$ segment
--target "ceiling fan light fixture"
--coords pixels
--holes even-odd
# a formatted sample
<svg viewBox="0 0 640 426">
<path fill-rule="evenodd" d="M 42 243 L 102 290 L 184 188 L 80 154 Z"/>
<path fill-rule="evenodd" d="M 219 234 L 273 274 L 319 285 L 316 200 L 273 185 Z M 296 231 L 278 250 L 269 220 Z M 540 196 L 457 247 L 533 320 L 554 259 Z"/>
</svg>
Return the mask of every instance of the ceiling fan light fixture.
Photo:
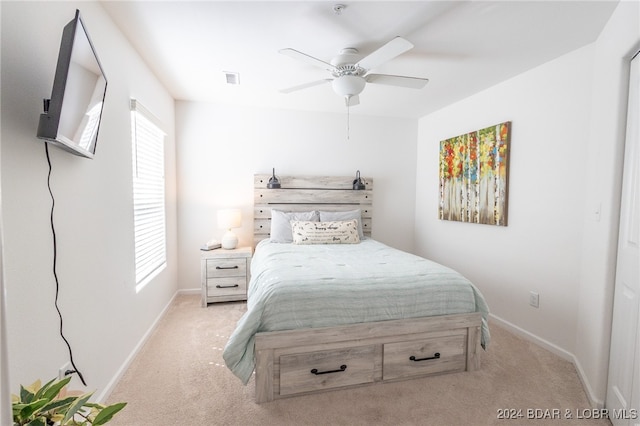
<svg viewBox="0 0 640 426">
<path fill-rule="evenodd" d="M 362 92 L 366 84 L 366 80 L 360 76 L 348 75 L 344 75 L 334 79 L 332 82 L 332 87 L 335 92 L 343 97 L 349 97 L 353 96 L 358 95 Z"/>
</svg>

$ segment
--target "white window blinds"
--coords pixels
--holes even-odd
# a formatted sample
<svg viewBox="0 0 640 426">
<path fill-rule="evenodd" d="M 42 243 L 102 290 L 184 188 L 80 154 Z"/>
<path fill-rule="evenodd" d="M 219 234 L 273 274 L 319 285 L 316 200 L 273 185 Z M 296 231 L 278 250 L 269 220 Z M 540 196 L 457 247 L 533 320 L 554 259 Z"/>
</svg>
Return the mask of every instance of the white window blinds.
<svg viewBox="0 0 640 426">
<path fill-rule="evenodd" d="M 159 121 L 137 101 L 132 99 L 131 104 L 133 176 L 133 191 L 136 289 L 138 292 L 148 281 L 166 266 L 166 260 L 165 200 L 164 163 L 164 134 L 159 125 Z"/>
</svg>

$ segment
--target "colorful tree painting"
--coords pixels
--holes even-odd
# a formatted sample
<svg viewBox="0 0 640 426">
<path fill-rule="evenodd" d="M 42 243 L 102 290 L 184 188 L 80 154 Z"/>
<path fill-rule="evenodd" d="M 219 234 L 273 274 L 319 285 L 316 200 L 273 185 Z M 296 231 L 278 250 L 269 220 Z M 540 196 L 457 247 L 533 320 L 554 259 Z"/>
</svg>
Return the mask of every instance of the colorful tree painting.
<svg viewBox="0 0 640 426">
<path fill-rule="evenodd" d="M 503 226 L 507 226 L 508 164 L 510 131 L 511 123 L 506 122 L 441 141 L 440 146 L 439 170 L 440 192 L 439 219 Z"/>
</svg>

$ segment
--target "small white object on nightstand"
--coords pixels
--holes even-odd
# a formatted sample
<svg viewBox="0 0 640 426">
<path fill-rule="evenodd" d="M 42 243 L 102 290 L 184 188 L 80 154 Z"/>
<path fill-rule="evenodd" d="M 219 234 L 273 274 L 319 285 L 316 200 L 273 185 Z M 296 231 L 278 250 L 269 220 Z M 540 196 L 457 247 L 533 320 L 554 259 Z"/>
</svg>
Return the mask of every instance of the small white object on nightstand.
<svg viewBox="0 0 640 426">
<path fill-rule="evenodd" d="M 240 209 L 224 209 L 218 211 L 218 224 L 220 228 L 227 229 L 227 231 L 222 238 L 221 241 L 222 248 L 227 249 L 235 249 L 238 243 L 238 239 L 231 229 L 241 227 L 241 213 Z"/>
</svg>

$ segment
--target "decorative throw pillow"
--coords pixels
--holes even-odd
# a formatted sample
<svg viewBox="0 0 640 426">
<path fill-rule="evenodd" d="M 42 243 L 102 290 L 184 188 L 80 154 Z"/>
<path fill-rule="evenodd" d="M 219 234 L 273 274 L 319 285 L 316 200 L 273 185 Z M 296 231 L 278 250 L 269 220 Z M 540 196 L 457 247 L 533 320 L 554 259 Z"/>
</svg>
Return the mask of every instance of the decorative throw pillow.
<svg viewBox="0 0 640 426">
<path fill-rule="evenodd" d="M 291 243 L 293 240 L 291 230 L 291 220 L 306 221 L 319 221 L 319 215 L 317 211 L 299 212 L 286 212 L 273 209 L 271 211 L 271 222 L 270 241 L 278 243 Z"/>
<path fill-rule="evenodd" d="M 354 219 L 358 221 L 358 232 L 360 239 L 364 239 L 364 235 L 362 225 L 361 212 L 360 208 L 355 210 L 345 211 L 319 211 L 319 220 L 324 222 L 327 221 L 343 221 L 350 220 Z"/>
<path fill-rule="evenodd" d="M 360 242 L 357 227 L 358 222 L 356 219 L 347 221 L 316 222 L 306 221 L 291 221 L 293 239 L 293 243 L 301 245 L 316 244 L 355 244 Z"/>
</svg>

